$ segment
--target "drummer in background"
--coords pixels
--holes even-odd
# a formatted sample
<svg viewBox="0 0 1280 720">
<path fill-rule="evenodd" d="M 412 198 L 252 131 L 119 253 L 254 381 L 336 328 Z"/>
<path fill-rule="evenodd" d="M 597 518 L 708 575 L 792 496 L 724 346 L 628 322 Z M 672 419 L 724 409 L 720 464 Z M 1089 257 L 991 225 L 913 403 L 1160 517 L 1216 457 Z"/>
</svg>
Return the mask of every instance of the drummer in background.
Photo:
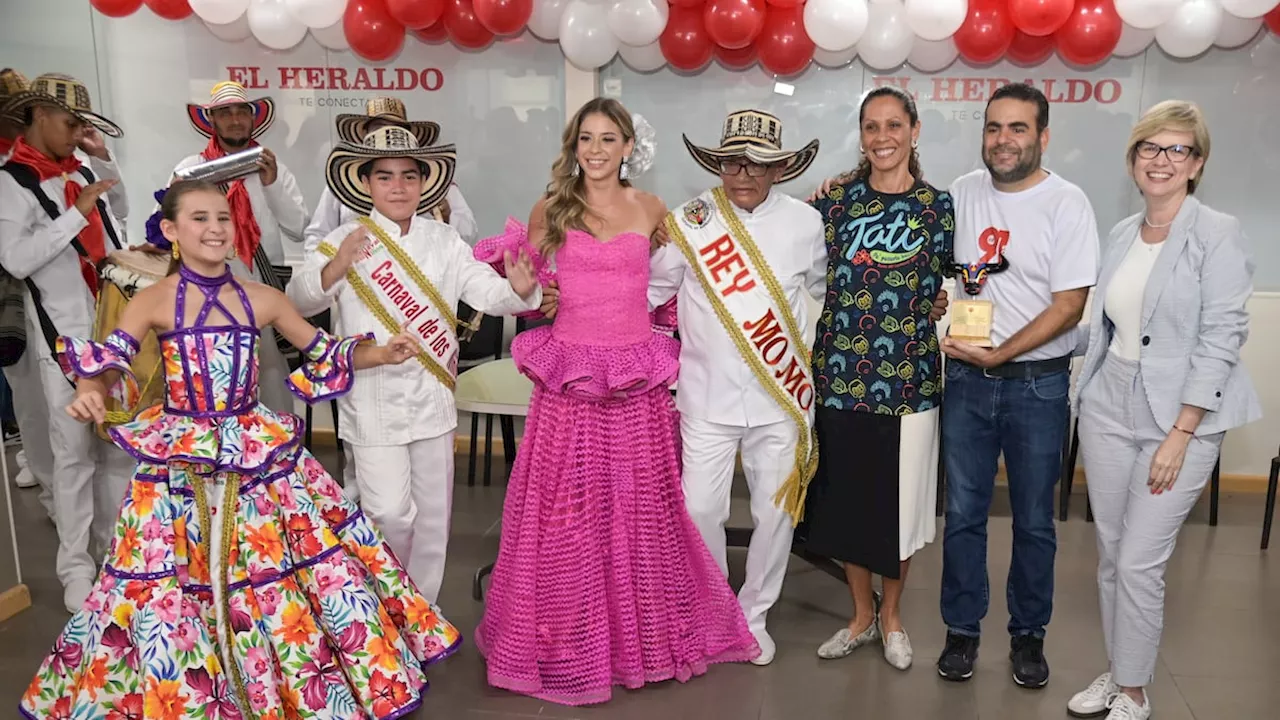
<svg viewBox="0 0 1280 720">
<path fill-rule="evenodd" d="M 275 280 L 278 270 L 285 270 L 284 238 L 300 244 L 307 221 L 307 208 L 295 177 L 271 150 L 264 148 L 258 172 L 235 179 L 225 186 L 236 232 L 235 258 L 229 257 L 233 271 L 283 291 L 286 283 Z M 181 161 L 174 172 L 259 146 L 257 139 L 269 129 L 274 118 L 274 102 L 269 98 L 249 99 L 244 85 L 224 80 L 213 86 L 209 104 L 188 104 L 188 117 L 195 130 L 210 141 L 204 150 Z M 272 330 L 264 328 L 260 347 L 261 401 L 276 412 L 292 412 L 295 404 L 284 382 L 290 370 L 278 347 Z"/>
<path fill-rule="evenodd" d="M 49 429 L 45 409 L 45 402 L 38 377 L 38 367 L 35 354 L 26 354 L 14 364 L 4 368 L 4 374 L 12 392 L 12 399 L 19 429 L 26 437 L 19 439 L 23 446 L 17 453 L 16 460 L 19 470 L 14 480 L 15 486 L 26 489 L 39 485 L 41 489 L 39 499 L 51 520 L 55 519 L 52 490 L 53 458 L 49 443 Z M 118 182 L 107 191 L 106 196 L 111 213 L 123 228 L 128 208 L 127 194 L 118 168 L 105 142 L 92 125 L 85 125 L 75 156 L 82 164 L 88 166 L 97 178 L 111 178 Z M 0 166 L 9 160 L 15 141 L 23 134 L 23 118 L 0 117 Z M 23 74 L 10 68 L 0 69 L 0 106 L 17 93 L 29 90 L 29 83 Z M 119 498 L 113 498 L 107 507 L 113 508 Z M 0 336 L 6 332 L 0 327 Z M 14 301 L 21 302 L 20 296 Z"/>
<path fill-rule="evenodd" d="M 95 171 L 82 166 L 74 153 L 85 141 L 87 126 L 116 139 L 123 134 L 118 126 L 92 111 L 89 92 L 83 83 L 64 75 L 50 74 L 36 78 L 29 90 L 17 92 L 0 107 L 0 117 L 22 118 L 24 129 L 0 175 L 0 265 L 14 278 L 25 283 L 26 344 L 23 360 L 34 366 L 25 380 L 9 376 L 17 392 L 38 383 L 41 403 L 35 414 L 47 421 L 52 454 L 52 488 L 59 542 L 56 564 L 57 575 L 64 588 L 64 604 L 69 612 L 78 612 L 88 595 L 97 569 L 89 546 L 91 528 L 114 525 L 114 518 L 94 511 L 94 490 L 117 505 L 124 492 L 134 464 L 124 452 L 99 439 L 92 428 L 75 420 L 64 411 L 74 399 L 74 388 L 61 370 L 52 346 L 59 335 L 87 337 L 92 331 L 99 280 L 96 267 L 111 251 L 123 249 L 126 240 L 112 210 L 108 191 L 118 183 L 118 177 L 97 178 Z M 94 168 L 105 169 L 105 145 L 89 150 L 99 161 Z M 27 425 L 28 449 L 34 451 L 36 433 Z M 18 408 L 20 423 L 24 421 L 21 402 Z"/>
<path fill-rule="evenodd" d="M 398 99 L 389 97 L 375 97 L 367 101 L 365 115 L 341 114 L 335 119 L 339 141 L 360 145 L 369 133 L 382 127 L 393 126 L 404 128 L 415 136 L 418 147 L 428 147 L 437 143 L 441 126 L 431 121 L 408 121 L 404 103 Z M 309 257 L 325 237 L 335 229 L 356 219 L 355 213 L 340 203 L 329 188 L 325 187 L 312 220 L 305 232 L 305 254 Z M 439 217 L 433 212 L 422 217 L 439 220 L 451 225 L 468 245 L 474 246 L 478 238 L 478 228 L 472 211 L 455 183 L 451 183 L 443 203 L 438 207 Z M 358 501 L 359 493 L 354 477 L 355 465 L 350 444 L 344 444 L 345 461 L 342 480 L 346 493 L 352 501 Z M 336 326 L 328 329 L 336 334 L 343 331 Z"/>
</svg>

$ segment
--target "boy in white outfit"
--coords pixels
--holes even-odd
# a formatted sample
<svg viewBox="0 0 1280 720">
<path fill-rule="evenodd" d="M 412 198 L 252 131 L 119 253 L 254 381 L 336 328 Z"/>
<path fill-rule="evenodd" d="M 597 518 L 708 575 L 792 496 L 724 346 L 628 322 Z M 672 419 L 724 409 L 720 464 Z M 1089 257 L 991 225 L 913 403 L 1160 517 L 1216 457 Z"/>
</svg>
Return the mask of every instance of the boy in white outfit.
<svg viewBox="0 0 1280 720">
<path fill-rule="evenodd" d="M 362 146 L 343 142 L 329 156 L 326 170 L 328 186 L 338 200 L 361 216 L 331 232 L 308 257 L 289 284 L 288 294 L 305 316 L 333 307 L 345 334 L 371 333 L 382 339 L 406 329 L 422 342 L 418 361 L 358 372 L 357 390 L 339 400 L 341 439 L 352 446 L 361 505 L 381 529 L 424 597 L 435 603 L 443 579 L 451 506 L 456 409 L 453 397 L 458 349 L 454 311 L 459 299 L 491 315 L 537 309 L 542 297 L 529 258 L 508 259 L 508 280 L 472 257 L 472 250 L 450 226 L 422 217 L 442 201 L 449 189 L 455 166 L 454 146 L 419 147 L 414 134 L 402 127 L 384 126 L 368 134 Z"/>
</svg>

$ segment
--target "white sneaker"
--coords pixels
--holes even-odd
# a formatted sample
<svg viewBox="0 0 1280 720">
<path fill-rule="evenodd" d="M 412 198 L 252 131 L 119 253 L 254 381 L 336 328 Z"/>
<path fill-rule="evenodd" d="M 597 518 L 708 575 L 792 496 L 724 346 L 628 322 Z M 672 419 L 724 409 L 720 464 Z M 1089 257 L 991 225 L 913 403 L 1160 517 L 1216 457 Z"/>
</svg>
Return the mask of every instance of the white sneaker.
<svg viewBox="0 0 1280 720">
<path fill-rule="evenodd" d="M 1108 702 L 1109 711 L 1105 720 L 1148 720 L 1152 714 L 1152 710 L 1149 700 L 1144 696 L 1144 703 L 1140 706 L 1125 693 L 1116 693 Z"/>
<path fill-rule="evenodd" d="M 773 660 L 776 653 L 776 645 L 768 633 L 764 630 L 752 631 L 761 651 L 757 657 L 751 660 L 751 664 L 759 666 L 768 666 Z"/>
<path fill-rule="evenodd" d="M 1105 714 L 1108 708 L 1108 703 L 1111 697 L 1120 691 L 1118 686 L 1114 683 L 1111 672 L 1107 672 L 1099 676 L 1084 690 L 1079 692 L 1072 696 L 1067 705 L 1068 713 L 1073 716 L 1086 718 L 1099 716 Z"/>
<path fill-rule="evenodd" d="M 14 484 L 20 489 L 28 489 L 36 486 L 38 482 L 34 475 L 29 468 L 24 467 L 20 471 L 14 478 Z"/>
<path fill-rule="evenodd" d="M 92 590 L 92 581 L 88 579 L 77 578 L 72 580 L 65 586 L 64 593 L 64 603 L 66 609 L 69 613 L 74 614 L 80 611 Z"/>
</svg>

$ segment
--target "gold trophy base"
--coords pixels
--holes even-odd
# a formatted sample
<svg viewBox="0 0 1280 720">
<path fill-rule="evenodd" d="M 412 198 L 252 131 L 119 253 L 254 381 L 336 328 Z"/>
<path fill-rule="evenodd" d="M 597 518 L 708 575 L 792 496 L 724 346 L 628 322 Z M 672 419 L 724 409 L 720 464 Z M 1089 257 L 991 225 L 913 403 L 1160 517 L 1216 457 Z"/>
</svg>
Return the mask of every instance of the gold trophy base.
<svg viewBox="0 0 1280 720">
<path fill-rule="evenodd" d="M 952 303 L 952 317 L 949 334 L 954 339 L 980 347 L 988 348 L 995 347 L 991 338 L 994 307 L 993 302 L 986 300 L 958 300 Z"/>
</svg>

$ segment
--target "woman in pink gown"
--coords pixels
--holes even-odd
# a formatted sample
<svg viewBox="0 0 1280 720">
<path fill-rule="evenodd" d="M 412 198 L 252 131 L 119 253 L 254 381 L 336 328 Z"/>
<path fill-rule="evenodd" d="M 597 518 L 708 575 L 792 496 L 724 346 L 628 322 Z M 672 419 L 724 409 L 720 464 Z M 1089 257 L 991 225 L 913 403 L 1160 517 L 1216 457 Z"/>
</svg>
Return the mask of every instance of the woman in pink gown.
<svg viewBox="0 0 1280 720">
<path fill-rule="evenodd" d="M 525 331 L 511 343 L 516 366 L 536 385 L 505 503 L 500 550 L 475 643 L 486 658 L 490 685 L 563 704 L 581 705 L 608 701 L 614 684 L 632 688 L 673 678 L 684 682 L 713 663 L 747 661 L 760 654 L 735 597 L 687 515 L 680 483 L 679 423 L 669 389 L 678 369 L 678 342 L 653 330 L 647 299 L 650 235 L 667 213 L 661 200 L 626 183 L 623 163 L 635 148 L 632 117 L 614 100 L 596 98 L 581 109 L 569 124 L 546 196 L 534 206 L 528 230 L 511 220 L 505 235 L 480 242 L 475 255 L 501 269 L 504 251 L 531 247 L 544 282 L 557 281 L 561 295 L 554 324 Z"/>
</svg>

